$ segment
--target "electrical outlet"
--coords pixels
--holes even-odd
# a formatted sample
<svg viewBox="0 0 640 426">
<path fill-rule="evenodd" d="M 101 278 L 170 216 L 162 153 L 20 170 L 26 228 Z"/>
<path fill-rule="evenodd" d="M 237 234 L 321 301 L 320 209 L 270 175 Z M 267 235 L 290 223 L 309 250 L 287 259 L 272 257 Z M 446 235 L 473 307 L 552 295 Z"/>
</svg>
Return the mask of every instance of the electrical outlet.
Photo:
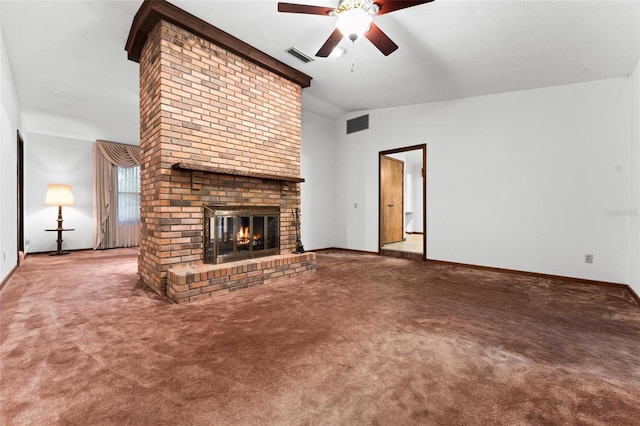
<svg viewBox="0 0 640 426">
<path fill-rule="evenodd" d="M 593 263 L 593 254 L 585 254 L 585 263 Z"/>
<path fill-rule="evenodd" d="M 6 261 L 6 252 L 3 252 L 3 262 Z"/>
<path fill-rule="evenodd" d="M 354 208 L 357 209 L 357 203 L 354 203 Z"/>
</svg>

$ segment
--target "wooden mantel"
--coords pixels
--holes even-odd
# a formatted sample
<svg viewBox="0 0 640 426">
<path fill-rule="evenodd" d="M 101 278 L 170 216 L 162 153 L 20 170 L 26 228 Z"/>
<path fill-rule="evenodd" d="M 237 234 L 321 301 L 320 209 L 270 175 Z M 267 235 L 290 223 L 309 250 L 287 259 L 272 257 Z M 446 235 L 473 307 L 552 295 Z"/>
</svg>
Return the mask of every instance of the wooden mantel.
<svg viewBox="0 0 640 426">
<path fill-rule="evenodd" d="M 301 86 L 302 88 L 309 87 L 311 83 L 311 77 L 285 64 L 229 34 L 164 0 L 145 0 L 135 16 L 125 47 L 128 54 L 128 59 L 139 63 L 142 50 L 148 35 L 159 21 L 163 20 L 179 26 L 193 34 L 234 53 Z"/>
<path fill-rule="evenodd" d="M 212 166 L 197 163 L 185 162 L 180 162 L 172 165 L 172 169 L 177 170 L 194 172 L 194 171 L 218 174 L 232 176 L 246 177 L 263 179 L 283 182 L 296 183 L 300 183 L 305 182 L 305 179 L 297 177 L 272 174 L 268 174 L 257 172 L 240 171 Z"/>
</svg>

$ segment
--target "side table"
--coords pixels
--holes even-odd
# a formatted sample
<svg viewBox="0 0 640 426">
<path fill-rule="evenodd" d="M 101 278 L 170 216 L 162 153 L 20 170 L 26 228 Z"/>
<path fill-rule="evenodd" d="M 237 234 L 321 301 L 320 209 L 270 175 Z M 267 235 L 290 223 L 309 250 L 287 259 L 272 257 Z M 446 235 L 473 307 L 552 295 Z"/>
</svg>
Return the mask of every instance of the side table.
<svg viewBox="0 0 640 426">
<path fill-rule="evenodd" d="M 76 229 L 72 228 L 65 228 L 57 227 L 59 228 L 51 229 L 45 229 L 45 231 L 52 232 L 57 231 L 57 250 L 54 252 L 49 253 L 49 255 L 65 255 L 71 253 L 68 251 L 63 251 L 62 248 L 62 243 L 63 241 L 62 236 L 62 232 L 67 231 L 73 231 Z"/>
</svg>

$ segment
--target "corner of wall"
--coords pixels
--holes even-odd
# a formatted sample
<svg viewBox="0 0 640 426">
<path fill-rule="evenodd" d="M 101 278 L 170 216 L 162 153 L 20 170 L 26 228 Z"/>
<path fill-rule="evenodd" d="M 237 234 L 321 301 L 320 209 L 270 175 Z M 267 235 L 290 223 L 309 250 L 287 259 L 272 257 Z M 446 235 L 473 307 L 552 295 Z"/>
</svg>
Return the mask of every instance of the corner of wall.
<svg viewBox="0 0 640 426">
<path fill-rule="evenodd" d="M 628 218 L 629 224 L 629 234 L 628 267 L 629 285 L 632 287 L 636 294 L 640 294 L 640 59 L 636 64 L 634 71 L 631 77 L 631 129 L 630 160 L 631 166 L 629 187 L 630 191 L 629 197 L 630 205 Z"/>
<path fill-rule="evenodd" d="M 0 191 L 0 280 L 4 280 L 17 264 L 18 259 L 17 252 L 17 198 L 15 190 L 17 179 L 17 146 L 16 142 L 20 111 L 12 72 L 8 55 L 2 34 L 0 33 L 0 139 L 0 174 L 1 178 Z"/>
<path fill-rule="evenodd" d="M 301 175 L 305 180 L 301 188 L 301 232 L 302 240 L 307 250 L 335 247 L 334 233 L 335 223 L 334 219 L 335 211 L 335 137 L 335 121 L 305 109 L 302 110 L 301 161 Z"/>
</svg>

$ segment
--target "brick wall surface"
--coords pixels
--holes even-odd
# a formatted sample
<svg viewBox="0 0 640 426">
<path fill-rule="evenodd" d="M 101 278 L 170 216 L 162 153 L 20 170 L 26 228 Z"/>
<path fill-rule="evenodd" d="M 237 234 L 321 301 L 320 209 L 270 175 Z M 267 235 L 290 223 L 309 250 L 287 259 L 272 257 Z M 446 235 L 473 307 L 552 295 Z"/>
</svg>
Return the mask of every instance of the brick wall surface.
<svg viewBox="0 0 640 426">
<path fill-rule="evenodd" d="M 300 177 L 301 89 L 298 85 L 165 21 L 160 21 L 148 36 L 140 58 L 141 170 L 141 209 L 142 229 L 139 266 L 141 279 L 161 294 L 165 294 L 167 271 L 173 266 L 195 263 L 202 260 L 202 235 L 203 205 L 230 206 L 279 205 L 281 212 L 281 252 L 286 253 L 295 250 L 296 231 L 295 210 L 300 204 L 300 184 L 256 178 L 174 170 L 170 169 L 174 163 L 187 162 L 219 167 L 239 173 L 255 172 L 288 177 Z"/>
<path fill-rule="evenodd" d="M 254 171 L 298 177 L 300 168 L 301 88 L 296 84 L 194 35 L 179 27 L 162 21 L 160 30 L 161 42 L 160 74 L 162 122 L 162 149 L 166 151 L 164 160 L 168 162 L 190 161 L 216 164 L 221 167 L 242 171 Z"/>
<path fill-rule="evenodd" d="M 168 267 L 163 265 L 159 256 L 162 236 L 156 232 L 158 219 L 162 209 L 168 206 L 168 201 L 161 201 L 160 186 L 156 184 L 157 178 L 161 176 L 161 151 L 159 142 L 161 137 L 161 105 L 160 76 L 160 28 L 156 27 L 149 35 L 140 59 L 140 121 L 141 139 L 140 143 L 141 157 L 141 218 L 142 222 L 141 231 L 139 263 L 139 272 L 141 280 L 160 293 L 164 291 L 162 277 Z"/>
</svg>

